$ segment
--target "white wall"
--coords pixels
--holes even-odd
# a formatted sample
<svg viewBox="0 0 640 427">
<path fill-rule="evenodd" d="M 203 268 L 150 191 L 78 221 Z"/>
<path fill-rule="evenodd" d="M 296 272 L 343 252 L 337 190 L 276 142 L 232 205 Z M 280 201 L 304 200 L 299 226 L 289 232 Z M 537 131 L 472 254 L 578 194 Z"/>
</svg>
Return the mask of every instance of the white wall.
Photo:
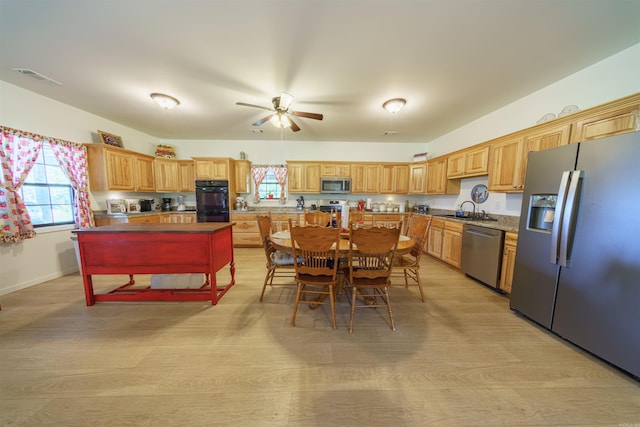
<svg viewBox="0 0 640 427">
<path fill-rule="evenodd" d="M 346 143 L 340 142 L 312 143 L 301 141 L 283 141 L 276 151 L 271 142 L 257 141 L 162 141 L 132 129 L 0 81 L 0 124 L 6 126 L 77 142 L 98 142 L 97 129 L 123 136 L 125 147 L 152 155 L 155 144 L 163 142 L 175 145 L 179 158 L 195 156 L 221 156 L 239 158 L 239 151 L 245 151 L 253 163 L 283 163 L 287 160 L 309 160 L 314 159 L 368 161 L 408 161 L 415 152 L 428 151 L 431 156 L 436 156 L 534 125 L 537 120 L 548 112 L 558 113 L 565 105 L 575 104 L 584 109 L 635 93 L 640 92 L 640 80 L 636 77 L 640 66 L 640 43 L 607 59 L 500 109 L 427 144 L 396 144 L 376 143 L 374 151 L 368 143 Z M 0 295 L 76 271 L 77 265 L 68 228 L 63 227 L 16 244 L 0 244 Z M 477 184 L 486 184 L 486 177 L 462 180 L 460 196 L 416 197 L 411 200 L 423 199 L 435 208 L 452 209 L 459 203 L 470 198 L 471 188 Z M 494 193 L 480 208 L 496 214 L 519 215 L 521 196 Z M 104 209 L 103 202 L 108 193 L 92 194 L 93 207 Z M 152 194 L 140 197 L 156 197 Z M 397 197 L 401 201 L 406 197 Z"/>
<path fill-rule="evenodd" d="M 0 125 L 79 143 L 98 142 L 98 129 L 122 136 L 126 147 L 139 151 L 152 152 L 147 147 L 157 145 L 158 139 L 105 119 L 0 81 Z M 74 272 L 78 270 L 70 234 L 71 226 L 50 228 L 44 232 L 40 231 L 35 238 L 26 240 L 16 244 L 0 244 L 0 295 L 4 294 Z"/>
</svg>

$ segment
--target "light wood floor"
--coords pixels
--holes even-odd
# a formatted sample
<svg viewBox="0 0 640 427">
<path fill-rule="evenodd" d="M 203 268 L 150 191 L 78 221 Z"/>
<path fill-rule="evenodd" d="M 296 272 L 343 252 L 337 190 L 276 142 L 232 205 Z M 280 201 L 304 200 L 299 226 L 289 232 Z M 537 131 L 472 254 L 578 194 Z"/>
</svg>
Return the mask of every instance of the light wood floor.
<svg viewBox="0 0 640 427">
<path fill-rule="evenodd" d="M 262 249 L 236 249 L 237 285 L 215 306 L 205 303 L 101 303 L 87 308 L 79 275 L 71 275 L 0 297 L 0 426 L 18 426 L 498 426 L 640 426 L 640 383 L 509 311 L 507 298 L 424 256 L 423 265 L 428 301 L 421 304 L 416 289 L 393 288 L 392 299 L 397 331 L 390 331 L 383 310 L 359 310 L 353 334 L 347 333 L 348 303 L 338 304 L 338 330 L 331 330 L 327 305 L 314 311 L 302 306 L 295 327 L 289 326 L 294 290 L 279 288 L 268 290 L 263 303 L 258 302 L 264 269 Z M 114 277 L 101 277 L 96 283 L 110 289 Z"/>
</svg>

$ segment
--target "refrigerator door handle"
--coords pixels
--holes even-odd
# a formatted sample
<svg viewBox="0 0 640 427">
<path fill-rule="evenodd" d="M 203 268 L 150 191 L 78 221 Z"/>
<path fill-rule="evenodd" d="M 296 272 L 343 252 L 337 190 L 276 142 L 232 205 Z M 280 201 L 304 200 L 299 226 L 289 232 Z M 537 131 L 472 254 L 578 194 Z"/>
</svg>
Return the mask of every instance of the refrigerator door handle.
<svg viewBox="0 0 640 427">
<path fill-rule="evenodd" d="M 575 217 L 577 213 L 578 193 L 578 186 L 584 175 L 584 171 L 580 170 L 577 170 L 572 173 L 565 207 L 565 211 L 562 218 L 562 224 L 560 244 L 560 252 L 559 263 L 561 267 L 568 267 L 569 260 L 569 251 L 572 243 L 575 226 Z"/>
<path fill-rule="evenodd" d="M 559 188 L 551 234 L 550 263 L 554 264 L 558 264 L 560 245 L 560 236 L 562 221 L 564 214 L 565 201 L 567 196 L 567 192 L 569 184 L 569 180 L 571 175 L 571 171 L 563 171 Z"/>
</svg>

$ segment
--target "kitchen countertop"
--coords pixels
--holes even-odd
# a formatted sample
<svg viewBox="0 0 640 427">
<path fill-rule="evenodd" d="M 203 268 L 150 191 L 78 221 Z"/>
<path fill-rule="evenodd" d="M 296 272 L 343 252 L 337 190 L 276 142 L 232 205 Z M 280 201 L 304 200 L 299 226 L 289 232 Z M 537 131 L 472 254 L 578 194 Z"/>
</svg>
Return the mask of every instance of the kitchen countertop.
<svg viewBox="0 0 640 427">
<path fill-rule="evenodd" d="M 464 223 L 510 232 L 518 232 L 519 222 L 519 217 L 499 215 L 488 215 L 497 220 L 489 220 L 461 219 L 445 215 L 453 215 L 455 211 L 439 210 L 434 210 L 424 215 L 429 215 L 449 221 Z M 270 208 L 266 207 L 264 208 L 251 208 L 247 210 L 231 210 L 230 213 L 235 214 L 247 214 L 252 215 L 268 213 L 300 214 L 305 212 L 297 210 L 295 207 L 282 207 Z M 402 214 L 399 212 L 366 212 L 366 214 L 377 215 Z"/>
<path fill-rule="evenodd" d="M 178 214 L 191 213 L 195 214 L 197 212 L 194 210 L 174 211 L 170 211 L 152 210 L 154 211 L 149 211 L 133 213 L 127 213 L 109 214 L 105 211 L 93 211 L 94 218 L 117 218 L 121 217 L 144 216 L 160 214 Z"/>
</svg>

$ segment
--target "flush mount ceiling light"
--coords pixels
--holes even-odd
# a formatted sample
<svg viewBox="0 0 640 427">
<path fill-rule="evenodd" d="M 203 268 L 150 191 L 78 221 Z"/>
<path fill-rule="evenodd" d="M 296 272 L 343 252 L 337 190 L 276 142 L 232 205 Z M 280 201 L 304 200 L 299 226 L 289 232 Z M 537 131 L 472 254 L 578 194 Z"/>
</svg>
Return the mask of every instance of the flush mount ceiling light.
<svg viewBox="0 0 640 427">
<path fill-rule="evenodd" d="M 406 100 L 402 98 L 396 98 L 385 101 L 382 105 L 384 109 L 393 114 L 395 114 L 401 110 L 404 106 L 406 104 Z"/>
<path fill-rule="evenodd" d="M 164 109 L 170 109 L 175 107 L 181 103 L 175 98 L 166 94 L 156 93 L 149 94 L 153 100 Z"/>
</svg>

